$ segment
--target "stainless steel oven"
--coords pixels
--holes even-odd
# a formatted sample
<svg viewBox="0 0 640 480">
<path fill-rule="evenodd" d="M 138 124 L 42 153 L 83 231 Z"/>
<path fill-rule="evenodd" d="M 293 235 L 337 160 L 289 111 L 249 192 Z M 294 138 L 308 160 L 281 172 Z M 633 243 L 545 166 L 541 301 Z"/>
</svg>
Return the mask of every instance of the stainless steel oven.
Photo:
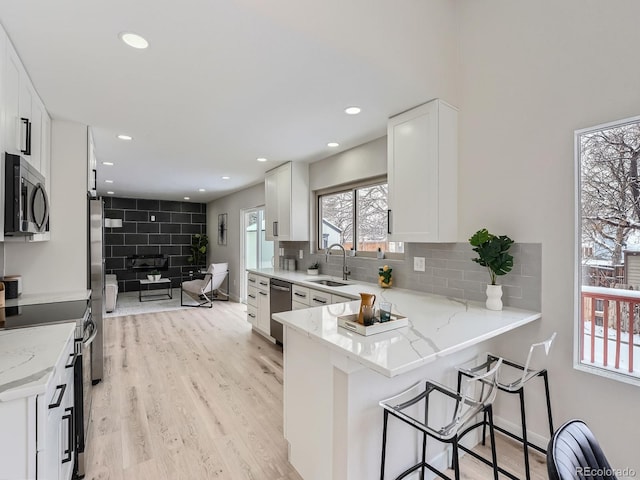
<svg viewBox="0 0 640 480">
<path fill-rule="evenodd" d="M 49 204 L 44 177 L 23 158 L 17 155 L 6 153 L 5 158 L 5 235 L 27 235 L 49 231 Z"/>
</svg>

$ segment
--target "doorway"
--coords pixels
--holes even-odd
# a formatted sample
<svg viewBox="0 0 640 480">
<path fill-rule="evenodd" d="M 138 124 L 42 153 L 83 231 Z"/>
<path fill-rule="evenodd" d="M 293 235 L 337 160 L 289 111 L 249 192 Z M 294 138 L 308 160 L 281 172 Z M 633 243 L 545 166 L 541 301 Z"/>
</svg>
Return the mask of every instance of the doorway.
<svg viewBox="0 0 640 480">
<path fill-rule="evenodd" d="M 265 218 L 264 207 L 258 207 L 241 211 L 242 238 L 241 277 L 241 290 L 240 294 L 241 302 L 246 303 L 247 295 L 247 269 L 264 268 L 273 268 L 274 246 L 274 241 L 266 241 Z"/>
</svg>

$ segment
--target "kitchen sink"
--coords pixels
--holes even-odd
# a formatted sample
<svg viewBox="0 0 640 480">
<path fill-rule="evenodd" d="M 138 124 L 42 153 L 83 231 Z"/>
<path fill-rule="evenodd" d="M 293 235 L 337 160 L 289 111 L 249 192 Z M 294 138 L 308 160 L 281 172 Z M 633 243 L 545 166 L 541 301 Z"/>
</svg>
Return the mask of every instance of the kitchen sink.
<svg viewBox="0 0 640 480">
<path fill-rule="evenodd" d="M 339 282 L 331 280 L 323 279 L 321 280 L 309 280 L 309 282 L 315 283 L 327 286 L 334 287 L 349 285 L 347 283 Z"/>
</svg>

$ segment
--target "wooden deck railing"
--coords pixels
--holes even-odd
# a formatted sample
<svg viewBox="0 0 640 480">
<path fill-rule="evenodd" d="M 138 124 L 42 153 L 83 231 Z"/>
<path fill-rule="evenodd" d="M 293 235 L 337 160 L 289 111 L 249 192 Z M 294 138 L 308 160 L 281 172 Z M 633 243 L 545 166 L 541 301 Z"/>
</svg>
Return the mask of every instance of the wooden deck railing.
<svg viewBox="0 0 640 480">
<path fill-rule="evenodd" d="M 610 342 L 615 351 L 615 362 L 613 368 L 620 370 L 621 345 L 627 344 L 628 353 L 628 370 L 631 374 L 634 370 L 634 333 L 639 332 L 640 314 L 640 291 L 598 287 L 582 286 L 581 303 L 580 342 L 581 361 L 585 360 L 586 353 L 590 351 L 590 362 L 594 363 L 596 359 L 596 347 L 597 327 L 602 327 L 602 359 L 604 367 L 609 367 L 609 352 Z M 587 336 L 590 344 L 587 351 L 585 347 L 585 340 Z M 585 327 L 589 323 L 589 332 L 587 333 Z M 610 339 L 610 333 L 614 333 L 614 338 Z"/>
</svg>

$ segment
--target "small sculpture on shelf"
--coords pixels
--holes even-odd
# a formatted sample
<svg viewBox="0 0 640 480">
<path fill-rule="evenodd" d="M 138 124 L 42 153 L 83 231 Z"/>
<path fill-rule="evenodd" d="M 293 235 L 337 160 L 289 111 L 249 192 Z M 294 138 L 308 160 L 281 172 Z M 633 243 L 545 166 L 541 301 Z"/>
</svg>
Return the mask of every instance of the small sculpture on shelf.
<svg viewBox="0 0 640 480">
<path fill-rule="evenodd" d="M 392 276 L 392 269 L 387 265 L 383 265 L 385 266 L 379 268 L 378 275 L 378 284 L 383 288 L 388 288 L 392 286 L 393 279 Z"/>
</svg>

